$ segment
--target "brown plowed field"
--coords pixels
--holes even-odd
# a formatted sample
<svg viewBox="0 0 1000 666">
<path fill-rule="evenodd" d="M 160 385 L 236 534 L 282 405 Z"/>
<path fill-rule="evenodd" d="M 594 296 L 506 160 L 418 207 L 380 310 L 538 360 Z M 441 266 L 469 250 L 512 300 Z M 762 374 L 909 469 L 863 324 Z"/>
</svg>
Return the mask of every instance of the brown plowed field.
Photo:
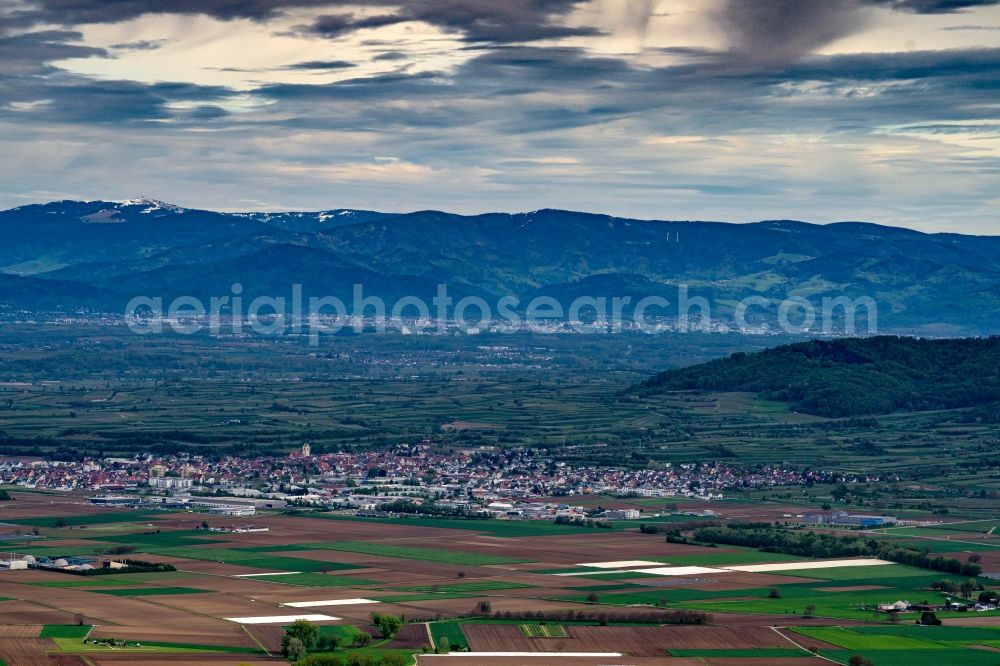
<svg viewBox="0 0 1000 666">
<path fill-rule="evenodd" d="M 25 601 L 6 601 L 0 603 L 0 625 L 49 624 L 73 624 L 73 614 Z"/>
<path fill-rule="evenodd" d="M 823 662 L 813 657 L 756 657 L 748 659 L 745 658 L 735 659 L 731 657 L 702 657 L 706 666 L 815 666 L 818 664 L 829 664 L 830 662 Z"/>
<path fill-rule="evenodd" d="M 0 641 L 0 658 L 9 666 L 86 666 L 86 663 L 77 657 L 61 655 L 49 657 L 48 651 L 56 649 L 55 643 L 47 639 L 2 637 Z"/>
<path fill-rule="evenodd" d="M 399 631 L 387 647 L 392 648 L 406 648 L 419 650 L 422 647 L 430 644 L 425 624 L 406 624 L 401 627 Z"/>
<path fill-rule="evenodd" d="M 469 624 L 461 626 L 473 651 L 606 652 L 615 651 L 639 657 L 662 657 L 668 649 L 746 649 L 772 647 L 789 647 L 789 643 L 770 630 L 753 627 L 707 627 L 593 626 L 567 626 L 568 639 L 539 639 L 526 637 L 517 625 L 510 624 L 500 625 Z"/>
<path fill-rule="evenodd" d="M 254 648 L 258 646 L 239 626 L 231 623 L 219 624 L 213 623 L 207 627 L 197 623 L 189 623 L 189 627 L 165 627 L 161 625 L 131 626 L 95 626 L 91 633 L 93 638 L 115 638 L 140 642 L 155 641 Z"/>
<path fill-rule="evenodd" d="M 673 658 L 664 656 L 656 658 L 638 658 L 630 656 L 616 657 L 596 657 L 568 659 L 564 657 L 523 657 L 498 657 L 464 656 L 459 653 L 452 653 L 448 655 L 418 655 L 418 666 L 706 666 L 702 659 L 688 658 Z"/>
<path fill-rule="evenodd" d="M 271 625 L 256 625 L 245 628 L 251 635 L 270 652 L 275 653 L 280 653 L 281 649 L 281 641 L 284 634 L 284 630 L 281 626 Z"/>
<path fill-rule="evenodd" d="M 152 654 L 141 658 L 134 655 L 103 655 L 99 657 L 88 654 L 88 660 L 92 662 L 97 666 L 175 666 L 179 665 L 190 666 L 219 666 L 225 664 L 232 666 L 236 664 L 248 666 L 273 666 L 277 663 L 288 663 L 285 659 L 280 660 L 274 659 L 270 660 L 246 656 L 204 655 L 175 655 Z"/>
</svg>

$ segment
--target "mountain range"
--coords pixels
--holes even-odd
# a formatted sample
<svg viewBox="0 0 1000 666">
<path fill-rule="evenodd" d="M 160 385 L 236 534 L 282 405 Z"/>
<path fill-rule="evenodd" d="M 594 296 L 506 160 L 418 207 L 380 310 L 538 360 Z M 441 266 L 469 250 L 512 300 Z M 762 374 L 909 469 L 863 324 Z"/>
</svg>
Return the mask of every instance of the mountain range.
<svg viewBox="0 0 1000 666">
<path fill-rule="evenodd" d="M 446 283 L 453 298 L 474 294 L 492 301 L 508 294 L 526 301 L 542 294 L 566 302 L 580 296 L 662 296 L 676 303 L 678 285 L 688 284 L 690 296 L 705 296 L 714 306 L 713 315 L 728 317 L 739 300 L 754 295 L 774 302 L 796 296 L 818 304 L 823 297 L 871 297 L 878 305 L 880 330 L 948 335 L 989 333 L 1000 328 L 1000 237 L 935 234 L 858 222 L 819 225 L 783 219 L 744 224 L 695 221 L 647 221 L 559 210 L 465 216 L 430 210 L 401 214 L 343 209 L 316 212 L 226 213 L 184 208 L 146 198 L 123 201 L 61 201 L 0 211 L 0 308 L 23 311 L 120 311 L 132 296 L 226 296 L 234 282 L 243 284 L 246 297 L 288 295 L 292 284 L 301 284 L 305 295 L 335 295 L 349 303 L 354 283 L 364 283 L 365 294 L 393 300 L 409 294 L 430 300 L 438 283 Z M 753 312 L 757 320 L 773 319 L 776 308 L 764 307 Z"/>
</svg>

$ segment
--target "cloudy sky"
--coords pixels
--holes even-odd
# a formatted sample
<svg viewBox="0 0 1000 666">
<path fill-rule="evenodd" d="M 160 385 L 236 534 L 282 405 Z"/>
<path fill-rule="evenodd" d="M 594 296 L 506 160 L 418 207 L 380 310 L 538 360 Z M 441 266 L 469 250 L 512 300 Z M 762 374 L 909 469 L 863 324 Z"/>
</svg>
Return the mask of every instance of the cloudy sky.
<svg viewBox="0 0 1000 666">
<path fill-rule="evenodd" d="M 1000 4 L 995 0 L 372 0 L 0 0 L 0 208 L 63 198 L 122 199 L 142 194 L 188 206 L 227 210 L 358 208 L 399 211 L 434 208 L 467 213 L 556 207 L 648 218 L 747 221 L 762 219 L 867 220 L 928 230 L 1000 234 Z"/>
</svg>

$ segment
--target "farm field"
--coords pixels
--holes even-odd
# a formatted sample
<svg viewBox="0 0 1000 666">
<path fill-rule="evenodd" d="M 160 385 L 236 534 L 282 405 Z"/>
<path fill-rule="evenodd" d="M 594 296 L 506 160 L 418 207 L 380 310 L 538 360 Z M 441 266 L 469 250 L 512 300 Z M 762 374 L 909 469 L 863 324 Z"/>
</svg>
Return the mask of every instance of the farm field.
<svg viewBox="0 0 1000 666">
<path fill-rule="evenodd" d="M 898 666 L 910 663 L 920 665 L 931 664 L 934 659 L 939 663 L 996 664 L 1000 642 L 1000 629 L 952 627 L 925 627 L 908 625 L 904 626 L 861 627 L 792 627 L 793 632 L 834 646 L 838 649 L 821 649 L 819 653 L 833 659 L 842 659 L 845 653 L 860 654 L 880 665 Z"/>
<path fill-rule="evenodd" d="M 324 543 L 311 544 L 311 548 L 320 548 L 333 550 L 407 559 L 455 564 L 472 565 L 517 564 L 531 561 L 520 558 L 496 556 L 487 554 L 409 546 L 397 546 L 386 544 L 376 544 L 360 542 L 328 542 Z"/>
<path fill-rule="evenodd" d="M 901 565 L 857 566 L 853 559 L 816 560 L 734 547 L 710 547 L 672 543 L 625 525 L 610 529 L 569 529 L 549 524 L 541 530 L 515 530 L 498 521 L 417 520 L 373 521 L 297 513 L 263 513 L 252 521 L 269 531 L 256 533 L 205 532 L 198 526 L 231 524 L 232 518 L 187 513 L 111 511 L 97 514 L 74 495 L 17 494 L 14 502 L 0 504 L 0 521 L 11 535 L 5 547 L 15 552 L 43 549 L 52 557 L 102 552 L 125 545 L 135 550 L 128 557 L 173 565 L 176 571 L 80 576 L 41 570 L 0 572 L 0 626 L 5 634 L 37 642 L 16 647 L 0 638 L 0 658 L 15 664 L 29 647 L 36 657 L 57 664 L 84 657 L 94 663 L 125 663 L 126 658 L 151 666 L 161 663 L 280 663 L 281 638 L 291 617 L 313 616 L 321 634 L 336 637 L 340 656 L 398 654 L 423 666 L 439 662 L 422 650 L 530 653 L 524 664 L 544 663 L 550 653 L 621 653 L 603 663 L 798 666 L 806 644 L 844 665 L 856 653 L 891 665 L 910 652 L 934 652 L 977 665 L 1000 644 L 1000 615 L 988 613 L 939 613 L 943 628 L 913 627 L 914 615 L 902 614 L 899 626 L 871 610 L 875 604 L 902 600 L 939 602 L 946 595 L 929 587 L 946 574 Z M 40 527 L 38 537 L 20 544 L 13 532 L 35 517 L 51 519 L 58 513 L 77 518 L 59 527 Z M 373 612 L 406 617 L 406 623 L 397 637 L 382 638 L 369 617 Z M 676 613 L 708 614 L 698 626 L 671 625 Z M 84 637 L 143 644 L 115 649 L 83 642 Z M 373 637 L 367 646 L 356 643 L 364 633 Z M 960 626 L 971 619 L 985 625 Z"/>
</svg>

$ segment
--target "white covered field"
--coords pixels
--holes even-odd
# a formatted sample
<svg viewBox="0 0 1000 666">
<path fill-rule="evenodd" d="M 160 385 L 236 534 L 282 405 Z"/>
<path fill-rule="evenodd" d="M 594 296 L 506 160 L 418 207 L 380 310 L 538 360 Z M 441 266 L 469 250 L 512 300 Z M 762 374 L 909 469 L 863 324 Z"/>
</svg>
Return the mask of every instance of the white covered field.
<svg viewBox="0 0 1000 666">
<path fill-rule="evenodd" d="M 763 573 L 817 569 L 890 565 L 894 562 L 870 558 L 854 558 L 831 560 L 809 560 L 797 562 L 785 562 L 743 565 L 728 565 L 724 567 L 686 566 L 665 566 L 651 562 L 638 560 L 583 563 L 576 566 L 586 567 L 594 570 L 551 574 L 557 576 L 589 576 L 601 574 L 638 573 L 660 576 L 692 576 L 708 574 L 745 573 Z"/>
</svg>

